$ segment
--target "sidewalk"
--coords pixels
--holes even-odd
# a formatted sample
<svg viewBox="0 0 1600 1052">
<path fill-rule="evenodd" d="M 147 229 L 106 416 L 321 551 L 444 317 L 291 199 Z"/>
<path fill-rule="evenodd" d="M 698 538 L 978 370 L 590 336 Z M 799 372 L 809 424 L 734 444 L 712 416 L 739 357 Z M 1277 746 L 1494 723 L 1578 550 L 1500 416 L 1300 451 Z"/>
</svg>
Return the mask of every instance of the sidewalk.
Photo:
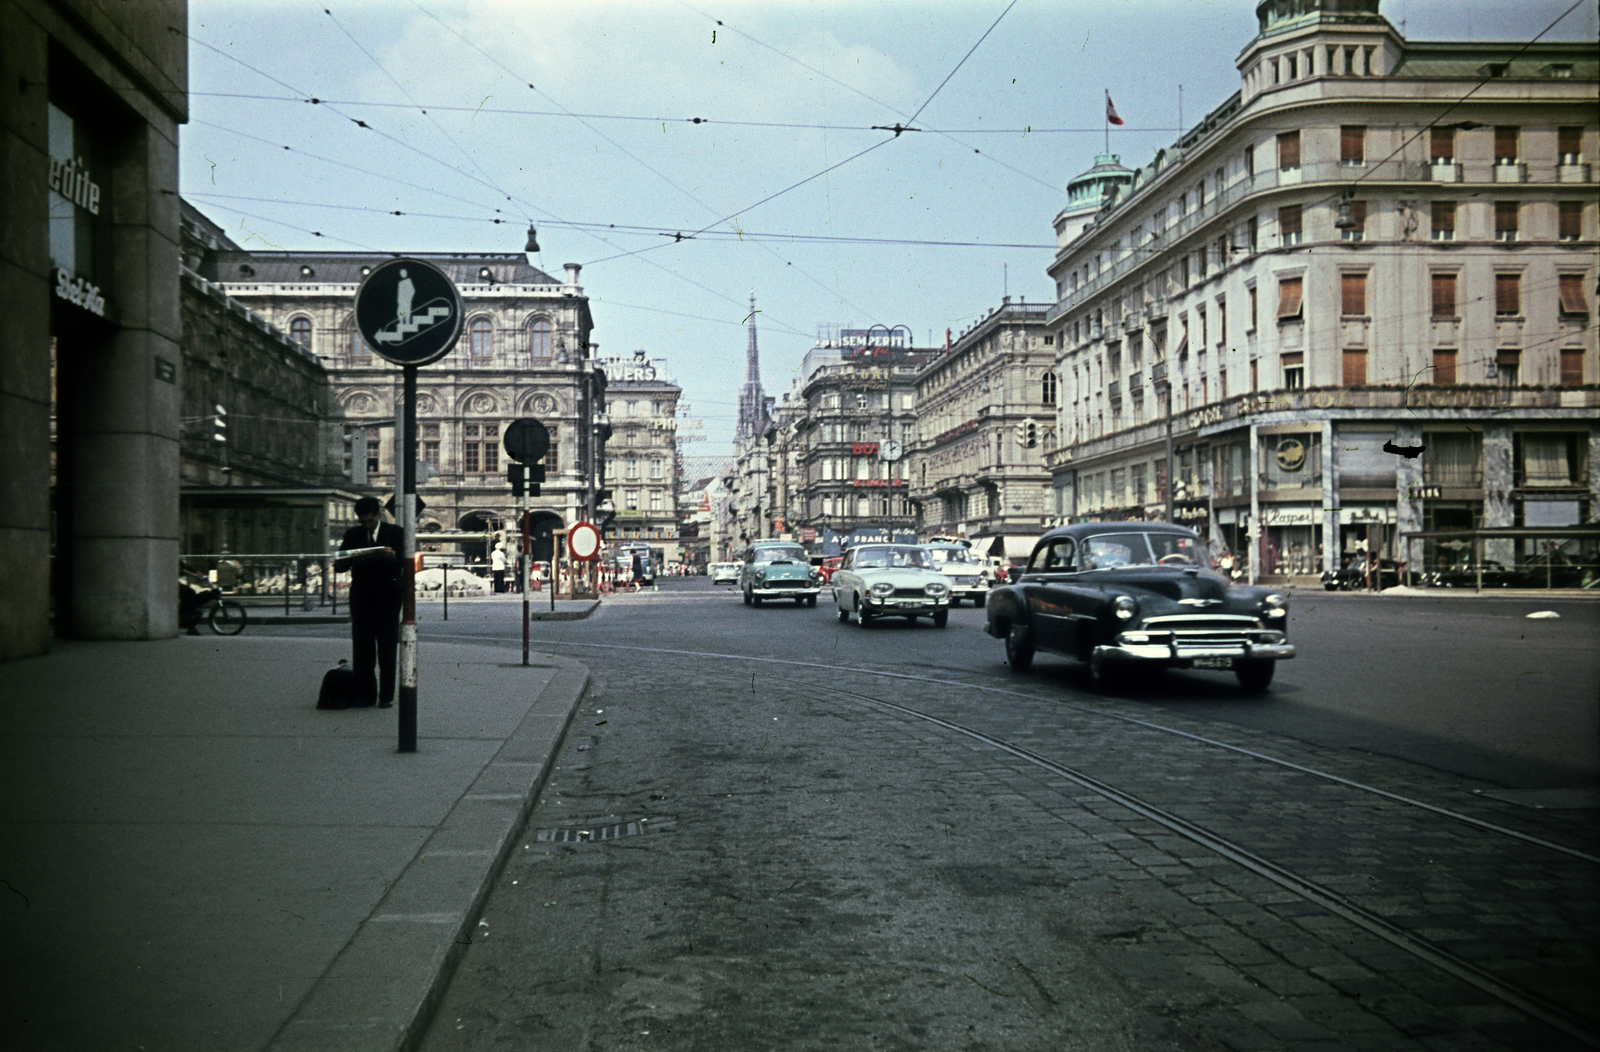
<svg viewBox="0 0 1600 1052">
<path fill-rule="evenodd" d="M 470 941 L 492 876 L 508 854 L 589 680 L 585 667 L 568 659 L 535 655 L 528 669 L 507 649 L 427 642 L 421 653 L 417 753 L 396 753 L 397 708 L 317 711 L 314 704 L 322 672 L 348 653 L 348 641 L 249 636 L 142 643 L 55 643 L 49 656 L 0 664 L 0 693 L 7 705 L 0 761 L 0 1049 L 391 1050 L 422 1026 L 461 945 Z"/>
</svg>

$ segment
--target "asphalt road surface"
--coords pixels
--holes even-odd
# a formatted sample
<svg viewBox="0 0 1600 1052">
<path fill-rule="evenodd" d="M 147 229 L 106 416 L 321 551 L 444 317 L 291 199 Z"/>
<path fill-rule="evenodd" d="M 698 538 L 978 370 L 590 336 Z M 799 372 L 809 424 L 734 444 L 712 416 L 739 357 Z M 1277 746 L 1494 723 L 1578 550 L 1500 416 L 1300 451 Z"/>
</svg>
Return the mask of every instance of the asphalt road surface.
<svg viewBox="0 0 1600 1052">
<path fill-rule="evenodd" d="M 693 578 L 609 601 L 588 621 L 535 624 L 539 646 L 589 663 L 595 678 L 518 850 L 499 881 L 423 1045 L 424 1049 L 1127 1049 L 1548 1049 L 1596 1047 L 1600 981 L 1600 839 L 1595 836 L 1599 604 L 1321 595 L 1297 598 L 1290 629 L 1301 655 L 1281 668 L 1272 695 L 1243 698 L 1229 675 L 1177 673 L 1112 696 L 1094 694 L 1077 664 L 1043 655 L 1024 676 L 1007 669 L 977 610 L 958 609 L 944 630 L 922 623 L 839 624 L 830 605 L 744 607 L 730 590 Z M 453 603 L 448 624 L 424 607 L 423 638 L 454 635 L 521 645 L 517 602 Z"/>
</svg>

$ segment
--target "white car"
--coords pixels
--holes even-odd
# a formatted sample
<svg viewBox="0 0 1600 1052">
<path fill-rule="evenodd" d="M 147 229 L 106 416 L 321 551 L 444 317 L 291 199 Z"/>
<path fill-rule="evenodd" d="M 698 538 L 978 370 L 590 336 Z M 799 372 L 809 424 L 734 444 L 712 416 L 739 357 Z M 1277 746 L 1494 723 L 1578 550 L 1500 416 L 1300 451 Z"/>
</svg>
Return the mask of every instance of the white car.
<svg viewBox="0 0 1600 1052">
<path fill-rule="evenodd" d="M 983 608 L 990 584 L 991 572 L 983 558 L 965 544 L 932 542 L 923 546 L 931 553 L 934 566 L 945 575 L 950 586 L 950 606 L 956 606 L 962 598 L 970 599 L 976 607 Z"/>
<path fill-rule="evenodd" d="M 738 584 L 742 567 L 741 563 L 712 563 L 708 572 L 713 584 Z"/>
<path fill-rule="evenodd" d="M 840 621 L 848 621 L 853 612 L 862 627 L 879 617 L 900 616 L 913 621 L 920 617 L 929 617 L 936 627 L 943 628 L 947 625 L 950 587 L 944 574 L 934 568 L 931 554 L 922 546 L 879 544 L 854 547 L 848 550 L 830 582 Z"/>
</svg>

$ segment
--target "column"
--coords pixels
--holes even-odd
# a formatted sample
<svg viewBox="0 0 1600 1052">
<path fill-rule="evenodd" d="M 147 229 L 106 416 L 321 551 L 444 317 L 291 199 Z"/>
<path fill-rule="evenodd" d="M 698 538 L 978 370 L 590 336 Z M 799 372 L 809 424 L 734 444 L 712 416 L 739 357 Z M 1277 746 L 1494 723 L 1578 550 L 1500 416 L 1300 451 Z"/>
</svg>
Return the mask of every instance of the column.
<svg viewBox="0 0 1600 1052">
<path fill-rule="evenodd" d="M 1486 528 L 1514 526 L 1514 510 L 1511 499 L 1514 484 L 1512 427 L 1508 424 L 1486 422 L 1484 426 L 1482 455 L 1483 469 L 1484 507 L 1482 525 Z M 1500 539 L 1485 542 L 1485 559 L 1496 561 L 1509 568 L 1515 564 L 1515 541 Z"/>
<path fill-rule="evenodd" d="M 1404 538 L 1406 534 L 1421 531 L 1424 527 L 1424 504 L 1418 493 L 1423 481 L 1423 468 L 1426 452 L 1415 460 L 1396 456 L 1396 527 L 1401 543 L 1399 547 L 1402 559 L 1407 562 L 1412 573 L 1425 572 L 1425 545 L 1421 540 Z M 1421 424 L 1415 421 L 1404 421 L 1397 424 L 1394 442 L 1400 446 L 1414 447 L 1423 444 Z"/>
</svg>

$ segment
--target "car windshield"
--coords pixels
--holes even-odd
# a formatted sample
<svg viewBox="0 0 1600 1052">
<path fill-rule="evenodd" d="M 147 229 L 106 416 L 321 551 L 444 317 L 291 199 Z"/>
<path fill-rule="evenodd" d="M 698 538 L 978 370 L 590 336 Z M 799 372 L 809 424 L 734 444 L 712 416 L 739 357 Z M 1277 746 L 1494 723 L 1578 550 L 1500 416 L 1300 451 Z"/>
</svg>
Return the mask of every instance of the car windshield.
<svg viewBox="0 0 1600 1052">
<path fill-rule="evenodd" d="M 1175 534 L 1131 533 L 1106 534 L 1085 538 L 1082 543 L 1084 570 L 1113 569 L 1130 566 L 1154 565 L 1209 566 L 1209 559 L 1195 538 Z"/>
<path fill-rule="evenodd" d="M 936 566 L 948 563 L 959 564 L 978 564 L 980 559 L 968 549 L 963 547 L 953 548 L 929 548 L 933 562 Z"/>
<path fill-rule="evenodd" d="M 928 569 L 932 567 L 928 551 L 920 547 L 898 546 L 894 547 L 871 548 L 860 550 L 853 562 L 854 569 L 881 568 L 911 568 Z"/>
<path fill-rule="evenodd" d="M 808 557 L 804 549 L 798 546 L 763 546 L 755 549 L 753 561 L 757 564 L 779 562 L 790 562 L 809 563 Z"/>
</svg>

